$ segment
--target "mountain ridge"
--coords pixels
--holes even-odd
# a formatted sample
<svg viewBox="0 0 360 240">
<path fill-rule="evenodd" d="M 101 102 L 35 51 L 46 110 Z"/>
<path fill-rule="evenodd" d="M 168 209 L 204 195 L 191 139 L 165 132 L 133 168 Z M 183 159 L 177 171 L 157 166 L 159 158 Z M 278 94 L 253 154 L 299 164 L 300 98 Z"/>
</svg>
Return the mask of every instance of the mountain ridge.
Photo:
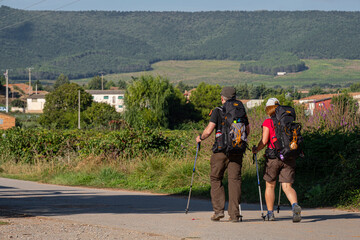
<svg viewBox="0 0 360 240">
<path fill-rule="evenodd" d="M 1 6 L 0 14 L 0 69 L 13 68 L 13 79 L 23 79 L 27 77 L 26 67 L 33 66 L 34 79 L 40 78 L 55 79 L 61 72 L 74 79 L 93 76 L 102 71 L 109 73 L 118 73 L 149 70 L 152 63 L 164 60 L 257 60 L 265 53 L 279 50 L 293 53 L 302 59 L 329 58 L 360 59 L 360 12 L 322 11 L 237 11 L 187 12 L 152 12 L 138 11 L 130 12 L 108 11 L 37 11 L 19 10 Z M 23 23 L 4 29 L 4 27 L 12 25 L 17 22 Z"/>
</svg>

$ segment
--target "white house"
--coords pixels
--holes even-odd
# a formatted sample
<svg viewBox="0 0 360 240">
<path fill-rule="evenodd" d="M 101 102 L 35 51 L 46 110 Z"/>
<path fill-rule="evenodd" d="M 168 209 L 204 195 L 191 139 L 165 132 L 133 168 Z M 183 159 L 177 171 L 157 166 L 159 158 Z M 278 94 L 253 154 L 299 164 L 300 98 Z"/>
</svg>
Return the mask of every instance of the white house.
<svg viewBox="0 0 360 240">
<path fill-rule="evenodd" d="M 45 103 L 45 94 L 31 94 L 27 99 L 27 104 L 26 113 L 43 113 L 43 111 Z"/>
<path fill-rule="evenodd" d="M 260 106 L 264 100 L 262 99 L 251 99 L 253 100 L 249 100 L 246 104 L 247 108 L 249 109 L 255 107 Z"/>
<path fill-rule="evenodd" d="M 125 108 L 124 103 L 124 99 L 125 91 L 123 90 L 86 90 L 86 92 L 87 92 L 93 96 L 93 101 L 106 103 L 112 106 L 114 106 L 117 112 L 123 112 Z"/>
</svg>

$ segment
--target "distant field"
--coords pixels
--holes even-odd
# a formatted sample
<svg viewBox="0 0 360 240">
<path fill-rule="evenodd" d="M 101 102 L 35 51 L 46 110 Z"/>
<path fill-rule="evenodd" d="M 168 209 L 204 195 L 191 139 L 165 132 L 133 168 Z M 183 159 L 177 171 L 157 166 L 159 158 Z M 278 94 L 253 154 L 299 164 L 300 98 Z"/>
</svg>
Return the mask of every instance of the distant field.
<svg viewBox="0 0 360 240">
<path fill-rule="evenodd" d="M 213 84 L 226 85 L 245 84 L 243 83 L 258 85 L 263 83 L 269 87 L 277 85 L 284 87 L 294 86 L 301 87 L 305 85 L 309 85 L 314 83 L 323 84 L 327 83 L 344 85 L 351 83 L 360 82 L 360 60 L 353 60 L 334 59 L 330 60 L 304 60 L 309 69 L 305 71 L 276 77 L 249 73 L 239 72 L 240 61 L 227 61 L 205 60 L 179 61 L 164 61 L 156 63 L 152 65 L 153 71 L 106 75 L 104 79 L 116 82 L 121 79 L 127 81 L 131 80 L 131 77 L 137 77 L 145 74 L 160 75 L 168 78 L 171 82 L 175 83 L 182 82 L 189 85 L 197 85 L 202 82 Z M 86 83 L 90 79 L 82 79 L 72 81 L 81 84 Z"/>
</svg>

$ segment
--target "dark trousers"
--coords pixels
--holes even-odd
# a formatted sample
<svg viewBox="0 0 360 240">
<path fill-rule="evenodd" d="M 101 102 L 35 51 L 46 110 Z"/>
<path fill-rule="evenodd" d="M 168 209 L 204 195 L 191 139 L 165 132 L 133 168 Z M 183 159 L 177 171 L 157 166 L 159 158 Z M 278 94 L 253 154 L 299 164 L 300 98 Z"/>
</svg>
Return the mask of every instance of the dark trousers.
<svg viewBox="0 0 360 240">
<path fill-rule="evenodd" d="M 241 200 L 241 175 L 242 161 L 243 155 L 231 155 L 227 156 L 223 153 L 214 153 L 211 157 L 210 161 L 211 167 L 210 179 L 211 183 L 211 198 L 213 209 L 215 213 L 224 212 L 225 206 L 225 191 L 222 182 L 224 175 L 225 170 L 227 169 L 228 175 L 228 185 L 229 199 L 228 214 L 233 218 L 240 216 L 239 211 L 239 204 Z"/>
</svg>

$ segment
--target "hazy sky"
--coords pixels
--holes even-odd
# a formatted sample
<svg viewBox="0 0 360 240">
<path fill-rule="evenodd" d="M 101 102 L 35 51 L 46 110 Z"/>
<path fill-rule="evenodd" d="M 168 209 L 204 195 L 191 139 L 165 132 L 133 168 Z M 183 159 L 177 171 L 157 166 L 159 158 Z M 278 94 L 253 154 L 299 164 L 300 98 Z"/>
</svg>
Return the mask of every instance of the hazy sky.
<svg viewBox="0 0 360 240">
<path fill-rule="evenodd" d="M 360 11 L 360 0 L 0 0 L 0 5 L 4 5 L 19 9 L 38 10 L 105 10 L 128 11 L 205 11 L 228 10 L 243 10 L 247 11 L 260 10 L 323 10 L 328 11 L 332 10 L 345 11 Z"/>
</svg>

